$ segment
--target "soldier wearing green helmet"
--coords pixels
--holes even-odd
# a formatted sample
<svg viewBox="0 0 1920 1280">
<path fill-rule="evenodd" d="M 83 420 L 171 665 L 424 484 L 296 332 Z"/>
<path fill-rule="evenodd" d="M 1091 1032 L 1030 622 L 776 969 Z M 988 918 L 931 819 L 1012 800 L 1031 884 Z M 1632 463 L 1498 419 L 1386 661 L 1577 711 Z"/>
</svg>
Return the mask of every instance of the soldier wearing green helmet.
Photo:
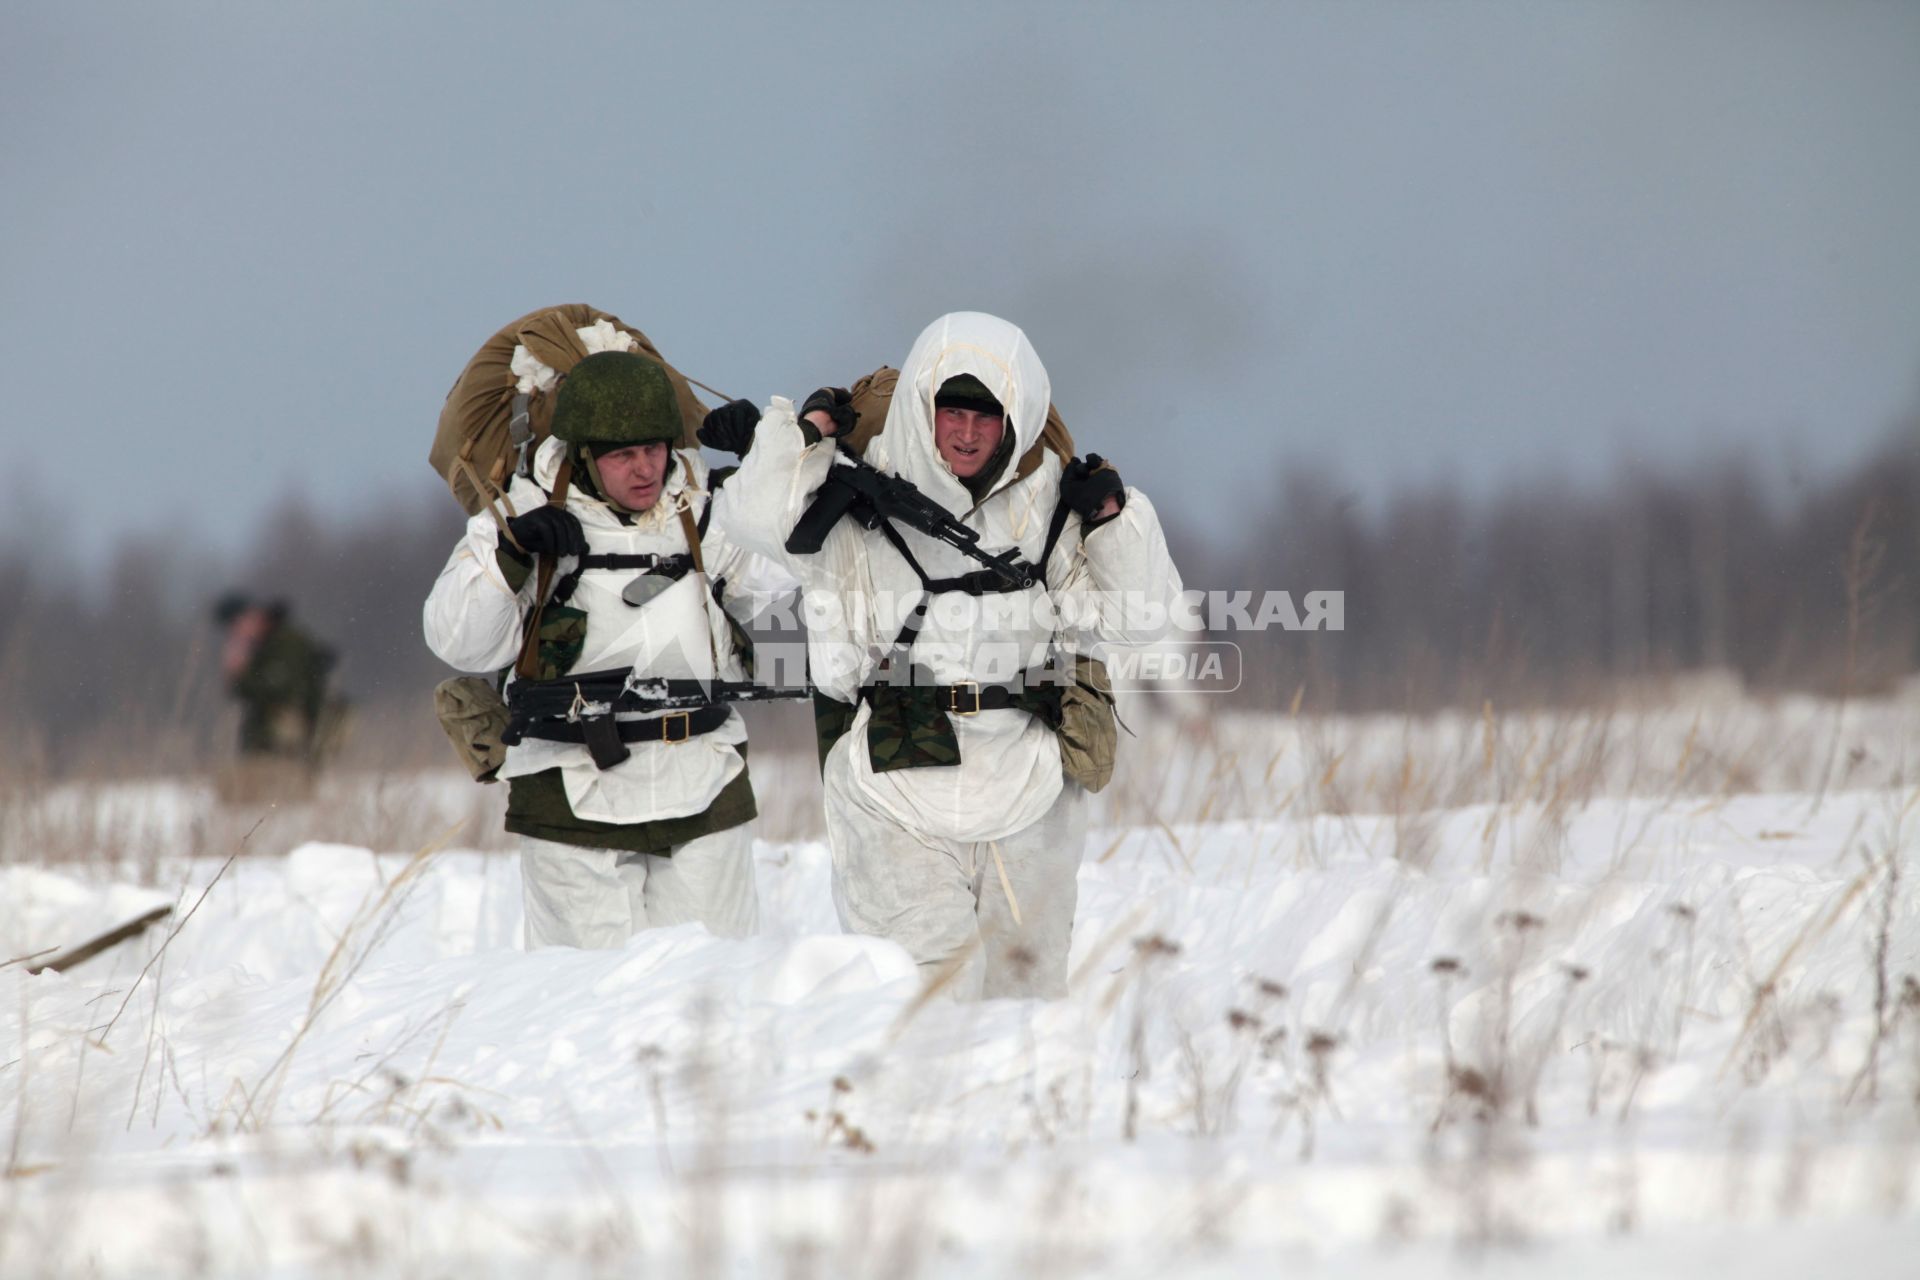
<svg viewBox="0 0 1920 1280">
<path fill-rule="evenodd" d="M 448 664 L 470 673 L 514 668 L 510 682 L 557 682 L 589 672 L 630 669 L 635 677 L 671 681 L 743 681 L 748 674 L 740 630 L 758 590 L 778 588 L 779 578 L 709 525 L 710 478 L 696 448 L 679 448 L 683 422 L 663 367 L 636 352 L 602 351 L 580 359 L 558 385 L 550 434 L 506 491 L 506 515 L 474 515 L 425 604 L 424 627 L 429 646 Z M 748 824 L 756 814 L 742 719 L 730 706 L 718 704 L 692 712 L 623 711 L 612 718 L 611 742 L 593 742 L 574 724 L 533 731 L 507 747 L 496 775 L 509 783 L 506 829 L 520 837 L 528 946 L 618 947 L 642 928 L 699 920 L 721 935 L 745 935 L 758 927 Z"/>
</svg>

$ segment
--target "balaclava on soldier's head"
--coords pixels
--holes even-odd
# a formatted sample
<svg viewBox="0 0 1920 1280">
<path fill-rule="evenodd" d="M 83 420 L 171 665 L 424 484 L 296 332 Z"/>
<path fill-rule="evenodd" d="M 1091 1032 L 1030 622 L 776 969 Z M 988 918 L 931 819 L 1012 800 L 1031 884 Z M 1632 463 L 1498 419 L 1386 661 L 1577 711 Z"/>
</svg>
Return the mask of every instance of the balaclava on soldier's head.
<svg viewBox="0 0 1920 1280">
<path fill-rule="evenodd" d="M 666 442 L 670 451 L 682 436 L 682 421 L 672 385 L 662 365 L 631 352 L 600 352 L 579 360 L 558 388 L 552 422 L 552 434 L 566 444 L 575 468 L 575 483 L 623 514 L 632 514 L 608 497 L 599 479 L 595 459 L 609 451 L 654 441 Z M 668 475 L 674 462 L 669 454 Z"/>
<path fill-rule="evenodd" d="M 934 399 L 935 409 L 956 408 L 1001 416 L 1006 425 L 994 453 L 981 470 L 971 477 L 957 477 L 976 503 L 991 492 L 994 485 L 1009 463 L 1015 442 L 1015 434 L 1010 421 L 1006 421 L 1005 409 L 980 380 L 971 375 L 963 374 L 948 379 L 940 385 Z"/>
</svg>

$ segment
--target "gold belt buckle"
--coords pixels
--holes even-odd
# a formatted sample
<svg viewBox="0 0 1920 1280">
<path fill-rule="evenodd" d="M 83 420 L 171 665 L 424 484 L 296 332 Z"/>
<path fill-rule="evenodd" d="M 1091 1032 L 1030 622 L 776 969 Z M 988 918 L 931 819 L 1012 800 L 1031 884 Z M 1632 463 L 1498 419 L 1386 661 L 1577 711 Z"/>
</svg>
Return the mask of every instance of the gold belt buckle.
<svg viewBox="0 0 1920 1280">
<path fill-rule="evenodd" d="M 687 741 L 691 738 L 690 712 L 686 711 L 671 712 L 661 718 L 662 730 L 662 741 L 671 744 L 679 744 Z M 673 736 L 670 726 L 677 721 L 681 726 L 681 734 L 677 737 Z"/>
<path fill-rule="evenodd" d="M 948 711 L 953 714 L 968 716 L 976 715 L 981 710 L 979 689 L 979 682 L 968 680 L 956 682 L 950 686 Z M 972 691 L 972 709 L 964 709 L 959 704 L 959 693 L 964 688 Z"/>
</svg>

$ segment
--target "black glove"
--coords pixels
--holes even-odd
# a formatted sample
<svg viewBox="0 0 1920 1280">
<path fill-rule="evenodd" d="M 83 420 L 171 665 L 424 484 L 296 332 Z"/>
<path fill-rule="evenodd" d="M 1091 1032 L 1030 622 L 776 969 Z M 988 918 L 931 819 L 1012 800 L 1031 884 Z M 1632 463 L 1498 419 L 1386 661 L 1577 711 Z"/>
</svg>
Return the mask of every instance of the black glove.
<svg viewBox="0 0 1920 1280">
<path fill-rule="evenodd" d="M 716 450 L 743 456 L 751 446 L 754 431 L 762 412 L 749 400 L 739 398 L 708 412 L 696 434 L 700 443 Z"/>
<path fill-rule="evenodd" d="M 1060 485 L 1060 500 L 1091 528 L 1094 524 L 1109 495 L 1117 498 L 1123 507 L 1125 500 L 1124 484 L 1112 464 L 1097 454 L 1088 454 L 1085 459 L 1075 458 L 1063 469 Z"/>
<path fill-rule="evenodd" d="M 858 415 L 851 405 L 851 394 L 847 389 L 829 387 L 818 389 L 808 397 L 801 407 L 799 417 L 804 421 L 808 413 L 815 411 L 825 411 L 835 424 L 835 437 L 843 437 L 853 432 L 858 420 Z"/>
<path fill-rule="evenodd" d="M 587 540 L 577 518 L 560 506 L 547 504 L 508 519 L 507 530 L 525 553 L 548 554 L 558 557 L 586 555 Z M 502 542 L 501 546 L 511 554 L 511 544 Z"/>
</svg>

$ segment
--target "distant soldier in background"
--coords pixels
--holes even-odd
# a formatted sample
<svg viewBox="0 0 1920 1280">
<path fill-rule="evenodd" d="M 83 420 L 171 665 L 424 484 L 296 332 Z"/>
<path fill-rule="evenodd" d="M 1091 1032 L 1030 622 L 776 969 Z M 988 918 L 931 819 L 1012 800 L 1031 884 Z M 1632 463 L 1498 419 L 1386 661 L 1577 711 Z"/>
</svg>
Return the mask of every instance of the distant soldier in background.
<svg viewBox="0 0 1920 1280">
<path fill-rule="evenodd" d="M 268 798 L 298 798 L 310 793 L 318 764 L 339 736 L 345 702 L 328 696 L 327 685 L 336 655 L 288 620 L 288 606 L 282 601 L 262 602 L 231 593 L 216 603 L 213 619 L 225 629 L 220 666 L 230 694 L 242 703 L 238 766 L 220 780 L 222 797 L 236 803 Z"/>
</svg>

